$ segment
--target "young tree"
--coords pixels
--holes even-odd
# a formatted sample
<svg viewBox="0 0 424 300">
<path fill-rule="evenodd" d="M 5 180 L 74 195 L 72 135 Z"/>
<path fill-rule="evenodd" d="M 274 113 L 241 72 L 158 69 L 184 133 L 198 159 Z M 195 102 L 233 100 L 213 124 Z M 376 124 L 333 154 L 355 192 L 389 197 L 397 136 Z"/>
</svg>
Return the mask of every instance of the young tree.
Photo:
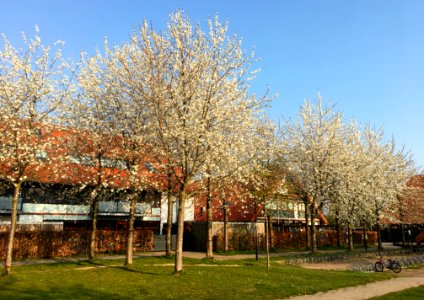
<svg viewBox="0 0 424 300">
<path fill-rule="evenodd" d="M 375 131 L 367 127 L 363 130 L 364 140 L 364 152 L 367 163 L 366 173 L 364 177 L 367 192 L 364 196 L 370 205 L 369 219 L 376 225 L 378 237 L 378 249 L 383 250 L 380 232 L 381 230 L 380 221 L 383 215 L 395 206 L 398 201 L 398 195 L 405 186 L 407 181 L 415 172 L 412 159 L 407 154 L 402 151 L 397 151 L 393 140 L 384 143 L 382 130 Z"/>
<path fill-rule="evenodd" d="M 172 232 L 173 214 L 173 210 L 175 199 L 174 201 L 175 196 L 173 192 L 175 188 L 175 180 L 174 180 L 172 172 L 168 171 L 166 173 L 167 185 L 166 183 L 167 201 L 167 221 L 166 242 L 166 255 L 170 257 L 172 250 Z"/>
<path fill-rule="evenodd" d="M 303 201 L 305 212 L 305 237 L 307 248 L 310 248 L 311 243 L 310 242 L 309 220 L 308 213 L 309 207 L 310 205 L 309 200 L 299 178 L 295 177 L 297 176 L 290 171 L 292 170 L 285 165 L 284 164 L 285 181 L 288 192 L 291 194 L 297 195 Z"/>
<path fill-rule="evenodd" d="M 342 130 L 343 142 L 338 152 L 338 160 L 334 162 L 332 181 L 329 190 L 330 208 L 332 213 L 336 219 L 337 225 L 343 224 L 347 227 L 348 245 L 349 250 L 353 250 L 353 239 L 352 232 L 353 228 L 359 224 L 366 214 L 366 203 L 364 200 L 364 179 L 363 181 L 364 170 L 367 166 L 367 162 L 363 158 L 363 149 L 360 138 L 362 133 L 353 121 L 350 125 L 343 125 Z M 336 231 L 339 233 L 339 229 Z"/>
<path fill-rule="evenodd" d="M 52 146 L 51 136 L 48 132 L 53 129 L 51 122 L 52 115 L 64 98 L 70 97 L 73 92 L 70 68 L 66 61 L 61 58 L 61 42 L 57 42 L 53 52 L 51 47 L 42 45 L 36 28 L 37 35 L 29 41 L 23 33 L 23 47 L 18 49 L 12 46 L 5 36 L 3 36 L 3 49 L 0 53 L 0 179 L 8 184 L 14 190 L 11 205 L 11 225 L 4 267 L 4 274 L 11 273 L 13 244 L 17 218 L 17 205 L 23 182 L 40 180 L 40 169 L 48 165 L 52 166 L 50 173 L 54 173 L 52 158 L 47 155 Z"/>
<path fill-rule="evenodd" d="M 272 217 L 269 210 L 272 206 L 278 203 L 279 199 L 279 192 L 284 183 L 284 179 L 285 175 L 278 160 L 274 158 L 275 159 L 262 160 L 260 168 L 258 168 L 252 185 L 253 190 L 251 191 L 257 202 L 263 209 L 265 220 L 265 242 L 267 263 L 267 267 L 270 268 L 270 246 L 272 249 Z"/>
<path fill-rule="evenodd" d="M 87 114 L 90 108 L 82 105 L 75 100 L 71 106 L 73 111 L 68 114 L 72 121 L 71 126 L 68 130 L 69 134 L 62 140 L 66 150 L 66 157 L 70 163 L 65 167 L 64 172 L 76 179 L 72 182 L 77 192 L 82 193 L 87 197 L 86 202 L 90 205 L 91 229 L 88 256 L 90 260 L 94 260 L 97 248 L 96 243 L 98 213 L 100 201 L 110 200 L 114 193 L 120 190 L 124 190 L 126 183 L 122 178 L 126 177 L 125 166 L 125 162 L 118 154 L 118 148 L 120 145 L 115 137 L 104 131 L 104 125 L 100 125 L 96 120 Z"/>
<path fill-rule="evenodd" d="M 413 175 L 408 181 L 406 187 L 404 187 L 397 197 L 397 204 L 392 212 L 389 216 L 391 219 L 400 222 L 402 234 L 402 244 L 404 245 L 408 242 L 410 242 L 410 239 L 406 240 L 405 233 L 405 225 L 413 224 L 417 224 L 421 223 L 424 218 L 424 212 L 421 208 L 424 202 L 424 175 Z"/>
<path fill-rule="evenodd" d="M 248 95 L 248 80 L 251 58 L 245 56 L 241 48 L 240 38 L 227 36 L 227 26 L 221 25 L 217 19 L 209 22 L 209 32 L 204 34 L 199 25 L 193 27 L 188 18 L 179 11 L 171 16 L 171 20 L 166 31 L 162 34 L 157 33 L 145 23 L 140 28 L 140 32 L 133 35 L 127 48 L 129 56 L 121 61 L 132 78 L 128 83 L 132 90 L 135 110 L 141 109 L 150 112 L 145 125 L 153 131 L 147 137 L 156 157 L 160 158 L 172 173 L 177 183 L 176 188 L 178 196 L 178 222 L 175 273 L 182 273 L 182 252 L 184 213 L 187 198 L 194 191 L 197 178 L 207 178 L 208 170 L 215 170 L 215 163 L 208 153 L 212 148 L 215 153 L 227 154 L 230 136 L 236 135 L 238 128 L 250 127 L 254 116 L 262 106 L 262 102 Z"/>
<path fill-rule="evenodd" d="M 289 120 L 285 124 L 283 132 L 283 140 L 284 158 L 291 173 L 295 175 L 305 192 L 310 203 L 311 233 L 311 251 L 316 253 L 317 249 L 315 227 L 315 219 L 317 215 L 317 209 L 321 209 L 329 198 L 329 192 L 338 155 L 339 150 L 342 144 L 341 132 L 342 124 L 341 114 L 333 111 L 332 107 L 327 108 L 323 107 L 320 96 L 317 105 L 313 105 L 309 102 L 305 102 L 300 111 L 297 121 Z"/>
<path fill-rule="evenodd" d="M 274 123 L 262 116 L 248 127 L 240 127 L 229 122 L 231 127 L 227 127 L 223 128 L 224 134 L 227 134 L 227 139 L 222 143 L 226 143 L 221 149 L 211 148 L 206 154 L 213 163 L 207 170 L 207 179 L 203 182 L 206 186 L 207 196 L 206 208 L 208 229 L 207 234 L 207 258 L 213 258 L 212 229 L 213 194 L 224 194 L 220 191 L 228 190 L 228 187 L 241 188 L 244 182 L 257 182 L 262 180 L 254 177 L 259 175 L 258 169 L 264 167 L 260 162 L 270 159 L 272 155 L 275 159 L 275 127 Z M 228 244 L 228 236 L 227 223 L 229 206 L 227 199 L 223 198 L 222 205 L 224 212 L 224 248 L 227 252 Z M 223 153 L 223 149 L 232 149 Z M 238 192 L 240 199 L 244 197 Z"/>
<path fill-rule="evenodd" d="M 138 180 L 138 160 L 134 154 L 132 140 L 127 138 L 121 126 L 117 126 L 117 121 L 123 118 L 118 114 L 119 108 L 116 104 L 116 100 L 119 95 L 116 88 L 120 84 L 114 73 L 115 54 L 106 48 L 105 58 L 99 53 L 92 57 L 87 59 L 83 55 L 83 63 L 78 77 L 80 92 L 79 97 L 70 99 L 66 102 L 67 108 L 64 112 L 64 126 L 67 126 L 72 133 L 66 141 L 66 145 L 68 152 L 68 158 L 81 167 L 73 169 L 79 172 L 79 182 L 75 183 L 82 189 L 86 189 L 88 197 L 87 201 L 90 205 L 91 219 L 91 228 L 89 252 L 89 259 L 93 260 L 96 254 L 97 215 L 100 201 L 109 199 L 115 191 L 125 191 L 133 209 L 138 195 L 135 190 L 129 191 Z"/>
</svg>

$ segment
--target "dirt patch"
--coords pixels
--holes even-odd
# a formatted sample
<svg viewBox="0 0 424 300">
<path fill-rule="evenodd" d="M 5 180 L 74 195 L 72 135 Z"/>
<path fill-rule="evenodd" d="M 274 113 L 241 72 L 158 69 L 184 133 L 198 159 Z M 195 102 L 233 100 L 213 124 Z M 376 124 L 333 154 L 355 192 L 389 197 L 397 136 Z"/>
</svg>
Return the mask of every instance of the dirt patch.
<svg viewBox="0 0 424 300">
<path fill-rule="evenodd" d="M 301 267 L 309 269 L 332 270 L 343 271 L 348 269 L 348 268 L 350 264 L 345 262 L 327 262 L 325 263 L 310 263 L 302 264 Z"/>
</svg>

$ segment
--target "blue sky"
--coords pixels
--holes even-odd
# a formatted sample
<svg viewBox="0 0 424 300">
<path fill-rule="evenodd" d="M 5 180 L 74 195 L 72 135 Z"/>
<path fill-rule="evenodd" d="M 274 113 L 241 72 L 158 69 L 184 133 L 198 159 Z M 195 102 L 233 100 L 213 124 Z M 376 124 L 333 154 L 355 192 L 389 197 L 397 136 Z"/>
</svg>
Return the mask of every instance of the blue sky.
<svg viewBox="0 0 424 300">
<path fill-rule="evenodd" d="M 262 95 L 268 85 L 272 94 L 279 94 L 273 103 L 271 112 L 273 116 L 293 117 L 305 99 L 315 100 L 318 91 L 325 100 L 331 100 L 348 119 L 354 117 L 360 124 L 370 124 L 384 128 L 387 138 L 394 137 L 398 144 L 411 151 L 418 165 L 424 167 L 424 1 L 400 0 L 396 1 L 384 0 L 328 1 L 324 0 L 270 1 L 229 0 L 141 1 L 96 1 L 90 0 L 46 1 L 0 0 L 0 29 L 14 45 L 20 42 L 20 32 L 24 31 L 29 36 L 34 35 L 34 24 L 38 25 L 43 43 L 48 44 L 60 39 L 65 41 L 64 56 L 78 59 L 80 50 L 92 53 L 98 48 L 102 48 L 104 36 L 108 36 L 110 44 L 126 42 L 130 33 L 137 24 L 146 19 L 158 30 L 164 29 L 169 14 L 179 9 L 185 10 L 193 21 L 205 25 L 208 18 L 217 14 L 222 21 L 229 21 L 230 32 L 242 36 L 244 48 L 249 52 L 254 46 L 256 55 L 261 59 L 257 66 L 263 70 L 252 85 L 252 91 Z"/>
</svg>

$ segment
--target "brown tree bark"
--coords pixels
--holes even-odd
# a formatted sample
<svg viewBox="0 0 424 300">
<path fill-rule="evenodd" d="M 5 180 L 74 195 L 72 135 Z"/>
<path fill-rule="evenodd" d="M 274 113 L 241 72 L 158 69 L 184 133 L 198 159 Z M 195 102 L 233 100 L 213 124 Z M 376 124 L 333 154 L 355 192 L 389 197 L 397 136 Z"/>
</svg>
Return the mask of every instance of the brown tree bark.
<svg viewBox="0 0 424 300">
<path fill-rule="evenodd" d="M 403 221 L 400 225 L 401 229 L 402 239 L 402 246 L 405 246 L 406 244 L 405 231 L 405 227 Z"/>
<path fill-rule="evenodd" d="M 265 231 L 266 249 L 266 254 L 267 268 L 270 268 L 270 261 L 269 244 L 269 238 L 270 234 L 269 231 L 269 227 L 268 220 L 269 220 L 268 216 L 265 216 Z"/>
<path fill-rule="evenodd" d="M 182 189 L 179 194 L 179 206 L 178 210 L 177 233 L 177 242 L 176 246 L 175 265 L 174 273 L 177 274 L 182 274 L 183 268 L 183 262 L 182 258 L 183 250 L 183 244 L 184 224 L 184 220 L 185 204 L 187 195 L 184 189 Z"/>
<path fill-rule="evenodd" d="M 269 240 L 269 245 L 271 249 L 274 249 L 273 236 L 273 229 L 272 220 L 272 216 L 268 214 L 268 224 Z"/>
<path fill-rule="evenodd" d="M 229 245 L 228 244 L 228 208 L 225 204 L 224 209 L 224 252 L 228 252 Z"/>
<path fill-rule="evenodd" d="M 93 261 L 95 257 L 97 250 L 96 244 L 97 228 L 97 218 L 99 203 L 99 202 L 96 196 L 92 201 L 91 209 L 92 223 L 90 238 L 89 250 L 88 257 L 90 261 Z"/>
<path fill-rule="evenodd" d="M 310 236 L 311 242 L 311 251 L 312 253 L 316 253 L 317 251 L 316 234 L 315 217 L 316 213 L 315 215 L 316 210 L 313 204 L 311 204 L 310 207 L 310 212 L 311 224 L 310 228 L 311 232 Z"/>
<path fill-rule="evenodd" d="M 364 223 L 363 232 L 363 240 L 365 252 L 368 252 L 367 237 L 366 228 Z"/>
<path fill-rule="evenodd" d="M 305 207 L 305 235 L 307 248 L 309 249 L 311 248 L 310 235 L 309 217 L 309 204 L 306 202 L 304 203 Z"/>
<path fill-rule="evenodd" d="M 207 243 L 206 247 L 207 251 L 206 252 L 206 258 L 209 259 L 213 259 L 213 243 L 212 228 L 213 224 L 212 207 L 212 203 L 211 186 L 210 177 L 208 177 L 207 198 L 206 204 L 207 222 Z"/>
<path fill-rule="evenodd" d="M 137 198 L 136 194 L 132 194 L 134 195 L 130 195 L 130 205 L 129 216 L 127 234 L 127 245 L 126 258 L 125 265 L 128 266 L 133 264 L 133 258 L 134 230 L 135 212 L 136 208 Z"/>
<path fill-rule="evenodd" d="M 336 236 L 337 246 L 339 249 L 340 245 L 340 227 L 338 214 L 338 210 L 336 210 L 336 219 L 335 217 L 336 225 Z"/>
<path fill-rule="evenodd" d="M 257 218 L 256 216 L 255 223 L 255 260 L 258 261 L 259 257 L 259 252 L 258 254 L 259 248 L 259 242 L 258 225 Z"/>
<path fill-rule="evenodd" d="M 168 190 L 167 201 L 168 199 L 168 207 L 167 222 L 166 241 L 166 255 L 169 256 L 171 255 L 172 247 L 172 225 L 173 209 L 172 194 L 170 190 Z"/>
<path fill-rule="evenodd" d="M 348 249 L 349 251 L 353 250 L 353 238 L 352 229 L 349 223 L 347 227 L 348 239 Z"/>
<path fill-rule="evenodd" d="M 17 208 L 19 196 L 21 188 L 21 183 L 19 183 L 14 185 L 14 193 L 12 198 L 11 223 L 8 242 L 7 247 L 4 268 L 4 275 L 9 275 L 11 272 L 12 264 L 13 250 L 14 238 L 16 229 L 17 217 Z"/>
<path fill-rule="evenodd" d="M 384 249 L 382 245 L 381 232 L 381 226 L 378 220 L 376 224 L 377 230 L 377 234 L 378 246 L 378 250 L 384 250 Z"/>
</svg>

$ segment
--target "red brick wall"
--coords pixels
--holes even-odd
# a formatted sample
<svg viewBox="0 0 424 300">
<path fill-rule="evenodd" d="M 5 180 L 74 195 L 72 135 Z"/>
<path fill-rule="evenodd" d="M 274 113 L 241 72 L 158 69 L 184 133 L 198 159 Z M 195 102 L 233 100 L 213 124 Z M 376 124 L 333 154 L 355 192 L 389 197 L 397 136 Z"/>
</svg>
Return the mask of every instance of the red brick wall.
<svg viewBox="0 0 424 300">
<path fill-rule="evenodd" d="M 235 191 L 224 199 L 214 196 L 213 199 L 212 212 L 213 210 L 213 221 L 224 221 L 224 211 L 223 207 L 225 202 L 229 203 L 228 210 L 229 208 L 229 222 L 251 222 L 255 221 L 256 217 L 256 212 L 259 213 L 262 206 L 256 204 L 255 200 L 246 196 L 239 194 Z M 206 195 L 202 194 L 197 197 L 194 202 L 195 209 L 194 210 L 194 222 L 206 222 Z"/>
</svg>

